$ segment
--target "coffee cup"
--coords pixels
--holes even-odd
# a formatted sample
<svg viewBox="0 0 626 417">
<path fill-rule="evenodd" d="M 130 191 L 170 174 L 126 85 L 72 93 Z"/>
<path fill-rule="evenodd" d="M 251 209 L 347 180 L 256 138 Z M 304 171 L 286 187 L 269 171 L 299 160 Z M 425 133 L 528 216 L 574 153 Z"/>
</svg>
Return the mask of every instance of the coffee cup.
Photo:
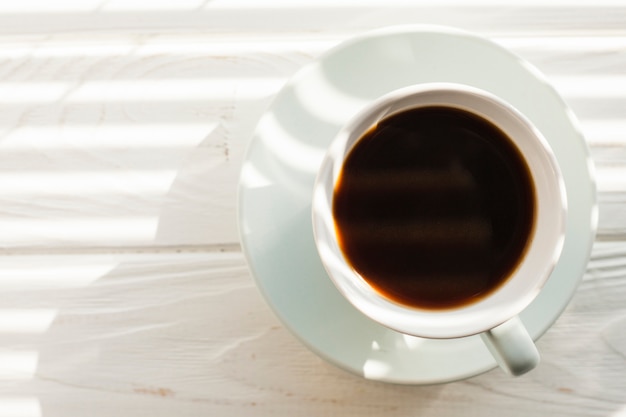
<svg viewBox="0 0 626 417">
<path fill-rule="evenodd" d="M 462 84 L 426 83 L 396 90 L 365 106 L 340 131 L 329 146 L 315 181 L 312 202 L 313 232 L 318 253 L 329 277 L 343 296 L 357 309 L 372 320 L 400 333 L 424 338 L 441 339 L 462 338 L 479 334 L 500 368 L 513 375 L 520 375 L 538 366 L 539 352 L 518 316 L 539 294 L 557 262 L 563 246 L 567 212 L 565 187 L 558 163 L 546 139 L 522 113 L 502 99 L 486 91 Z"/>
</svg>

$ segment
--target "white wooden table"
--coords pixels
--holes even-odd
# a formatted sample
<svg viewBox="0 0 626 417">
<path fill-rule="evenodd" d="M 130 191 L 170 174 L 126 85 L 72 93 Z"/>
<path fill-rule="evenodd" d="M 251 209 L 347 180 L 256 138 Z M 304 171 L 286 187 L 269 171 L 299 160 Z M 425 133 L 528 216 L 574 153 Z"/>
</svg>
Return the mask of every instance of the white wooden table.
<svg viewBox="0 0 626 417">
<path fill-rule="evenodd" d="M 0 417 L 105 416 L 584 416 L 626 417 L 626 2 L 622 0 L 538 1 L 369 0 L 265 1 L 241 0 L 6 0 L 0 1 Z M 408 22 L 451 25 L 486 36 L 524 57 L 546 74 L 579 117 L 597 167 L 600 208 L 599 232 L 587 273 L 569 308 L 538 343 L 544 359 L 538 370 L 514 380 L 497 370 L 465 381 L 435 386 L 400 386 L 367 381 L 329 365 L 309 351 L 284 328 L 259 293 L 247 269 L 238 240 L 236 217 L 236 187 L 244 151 L 257 121 L 287 78 L 332 46 L 366 30 Z"/>
</svg>

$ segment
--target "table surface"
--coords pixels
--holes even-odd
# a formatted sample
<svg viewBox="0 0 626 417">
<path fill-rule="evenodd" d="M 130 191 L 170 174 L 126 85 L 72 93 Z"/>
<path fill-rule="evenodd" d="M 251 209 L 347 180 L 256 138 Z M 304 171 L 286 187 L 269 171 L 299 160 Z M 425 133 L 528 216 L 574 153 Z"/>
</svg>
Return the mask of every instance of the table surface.
<svg viewBox="0 0 626 417">
<path fill-rule="evenodd" d="M 323 0 L 311 1 L 193 0 L 25 0 L 0 4 L 0 416 L 260 416 L 331 415 L 354 416 L 626 416 L 626 2 L 615 0 L 545 1 Z M 437 386 L 401 386 L 368 381 L 336 368 L 306 349 L 279 321 L 256 288 L 241 251 L 236 224 L 236 187 L 244 153 L 257 121 L 286 80 L 329 48 L 368 29 L 407 23 L 443 24 L 476 32 L 514 51 L 543 71 L 578 116 L 596 164 L 599 193 L 599 231 L 584 279 L 565 313 L 538 342 L 543 361 L 537 369 L 520 378 L 512 379 L 497 370 L 463 381 Z"/>
</svg>

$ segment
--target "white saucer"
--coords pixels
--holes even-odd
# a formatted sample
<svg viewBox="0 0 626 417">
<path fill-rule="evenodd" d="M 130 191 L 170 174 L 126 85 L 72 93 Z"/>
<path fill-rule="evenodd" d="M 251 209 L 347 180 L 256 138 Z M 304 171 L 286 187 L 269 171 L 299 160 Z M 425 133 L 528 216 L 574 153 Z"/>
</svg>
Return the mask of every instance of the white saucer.
<svg viewBox="0 0 626 417">
<path fill-rule="evenodd" d="M 569 216 L 563 255 L 541 294 L 520 316 L 536 340 L 553 324 L 570 300 L 585 270 L 595 233 L 597 221 L 593 168 L 586 145 L 572 113 L 557 93 L 533 67 L 494 43 L 467 33 L 440 27 L 410 26 L 372 32 L 342 44 L 298 72 L 277 96 L 273 104 L 260 121 L 245 158 L 239 185 L 239 219 L 240 235 L 247 261 L 260 289 L 283 323 L 312 350 L 328 361 L 368 379 L 409 384 L 441 383 L 471 377 L 495 367 L 495 363 L 478 336 L 452 340 L 432 340 L 409 337 L 387 329 L 363 316 L 340 295 L 325 273 L 315 249 L 312 235 L 310 205 L 314 178 L 327 147 L 341 126 L 366 103 L 390 91 L 412 84 L 428 82 L 453 82 L 467 84 L 492 92 L 515 106 L 535 123 L 551 144 L 563 172 L 568 194 Z"/>
</svg>

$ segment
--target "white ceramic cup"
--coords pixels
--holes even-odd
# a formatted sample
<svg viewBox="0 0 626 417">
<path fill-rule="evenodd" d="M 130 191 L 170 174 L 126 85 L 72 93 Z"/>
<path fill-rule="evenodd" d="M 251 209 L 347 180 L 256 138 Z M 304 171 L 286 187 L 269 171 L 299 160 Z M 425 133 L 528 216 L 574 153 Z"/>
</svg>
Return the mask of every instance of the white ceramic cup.
<svg viewBox="0 0 626 417">
<path fill-rule="evenodd" d="M 564 182 L 556 159 L 547 141 L 525 116 L 503 100 L 485 91 L 459 84 L 432 83 L 407 87 L 387 94 L 364 108 L 343 127 L 331 144 L 319 170 L 314 187 L 312 207 L 314 238 L 322 262 L 329 276 L 343 296 L 362 313 L 385 326 L 401 333 L 419 337 L 440 339 L 459 338 L 479 334 L 501 368 L 513 375 L 520 375 L 534 368 L 539 363 L 539 355 L 535 345 L 518 316 L 535 298 L 549 277 L 560 255 L 564 239 L 567 207 Z M 352 148 L 370 128 L 386 117 L 409 109 L 430 106 L 446 106 L 469 111 L 489 121 L 501 129 L 515 144 L 528 165 L 535 191 L 535 213 L 534 224 L 527 248 L 517 266 L 503 284 L 487 296 L 471 304 L 449 309 L 423 309 L 404 305 L 390 300 L 372 288 L 365 279 L 350 266 L 339 245 L 332 213 L 334 189 L 341 173 L 344 161 Z"/>
</svg>

